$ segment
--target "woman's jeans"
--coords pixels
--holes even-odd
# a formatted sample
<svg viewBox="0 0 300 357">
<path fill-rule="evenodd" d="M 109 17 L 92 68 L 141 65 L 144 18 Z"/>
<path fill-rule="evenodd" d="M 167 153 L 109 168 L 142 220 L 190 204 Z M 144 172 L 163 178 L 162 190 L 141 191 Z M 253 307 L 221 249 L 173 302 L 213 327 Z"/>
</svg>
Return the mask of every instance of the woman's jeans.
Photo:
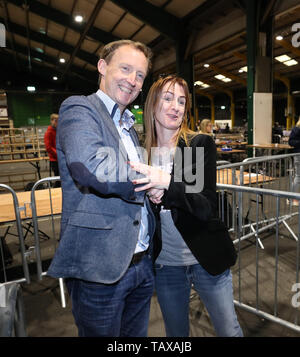
<svg viewBox="0 0 300 357">
<path fill-rule="evenodd" d="M 153 265 L 150 257 L 146 254 L 143 259 L 138 263 L 130 266 L 126 273 L 117 283 L 111 284 L 105 284 L 90 282 L 82 280 L 70 278 L 66 279 L 66 283 L 72 302 L 72 310 L 80 337 L 147 337 L 150 304 L 154 288 Z"/>
<path fill-rule="evenodd" d="M 192 284 L 205 306 L 209 314 L 215 329 L 217 336 L 228 337 L 242 337 L 243 333 L 238 322 L 234 307 L 233 300 L 232 277 L 229 269 L 217 276 L 212 276 L 203 269 L 200 264 L 185 266 L 167 266 L 156 264 L 155 267 L 156 274 L 155 279 L 155 285 L 158 299 L 163 316 L 167 337 L 189 337 L 189 305 L 191 288 Z"/>
</svg>

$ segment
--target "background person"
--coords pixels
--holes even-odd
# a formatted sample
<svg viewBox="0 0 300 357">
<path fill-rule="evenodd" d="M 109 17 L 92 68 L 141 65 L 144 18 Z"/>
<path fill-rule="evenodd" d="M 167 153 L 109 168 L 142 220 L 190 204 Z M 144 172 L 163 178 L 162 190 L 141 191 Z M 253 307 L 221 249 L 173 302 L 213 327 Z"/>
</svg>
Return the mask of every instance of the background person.
<svg viewBox="0 0 300 357">
<path fill-rule="evenodd" d="M 156 270 L 155 281 L 156 292 L 163 316 L 167 337 L 189 337 L 189 305 L 191 286 L 193 285 L 207 309 L 218 336 L 243 336 L 234 308 L 232 281 L 231 273 L 229 268 L 235 263 L 236 255 L 232 242 L 222 239 L 216 244 L 212 244 L 209 239 L 205 239 L 204 233 L 208 222 L 216 213 L 216 149 L 213 139 L 208 135 L 198 134 L 188 129 L 188 115 L 190 111 L 189 90 L 186 82 L 181 78 L 172 76 L 160 79 L 152 85 L 147 97 L 144 111 L 146 130 L 146 146 L 152 166 L 131 162 L 132 168 L 144 174 L 145 178 L 134 180 L 134 184 L 143 184 L 136 191 L 149 190 L 148 195 L 154 204 L 153 208 L 156 213 L 157 226 L 154 244 L 154 258 L 158 257 L 155 263 Z M 204 148 L 204 186 L 201 192 L 186 193 L 195 182 L 188 183 L 185 179 L 187 173 L 193 172 L 200 166 L 196 159 L 196 148 Z M 181 166 L 183 174 L 180 178 L 180 183 L 174 172 L 174 165 L 179 165 L 178 154 L 188 147 L 191 147 L 193 158 L 191 167 Z M 171 154 L 175 155 L 174 161 Z"/>
<path fill-rule="evenodd" d="M 72 302 L 72 310 L 80 336 L 125 336 L 138 337 L 147 335 L 150 305 L 154 287 L 153 265 L 149 255 L 155 222 L 145 191 L 135 192 L 131 179 L 134 174 L 127 163 L 129 159 L 137 161 L 142 160 L 137 134 L 133 127 L 134 122 L 133 115 L 126 107 L 135 100 L 141 90 L 145 78 L 150 67 L 151 53 L 150 49 L 141 43 L 127 40 L 121 40 L 104 45 L 98 65 L 98 71 L 101 76 L 100 89 L 90 96 L 73 96 L 64 101 L 59 112 L 60 118 L 58 127 L 57 150 L 62 183 L 63 201 L 60 242 L 48 271 L 49 276 L 66 278 L 66 283 Z"/>
<path fill-rule="evenodd" d="M 212 122 L 208 119 L 203 119 L 200 124 L 200 133 L 202 134 L 206 134 L 212 136 L 213 134 L 213 126 Z"/>
<path fill-rule="evenodd" d="M 288 144 L 293 147 L 294 147 L 293 152 L 296 153 L 300 153 L 300 115 L 295 126 L 292 130 L 290 134 Z M 295 172 L 292 187 L 292 191 L 295 192 L 300 192 L 300 155 L 294 157 L 294 162 Z M 292 205 L 298 206 L 300 202 L 296 200 L 292 200 Z"/>
<path fill-rule="evenodd" d="M 45 147 L 47 151 L 49 157 L 50 165 L 50 170 L 53 172 L 54 176 L 59 176 L 59 170 L 57 158 L 56 143 L 56 131 L 59 115 L 54 113 L 50 115 L 50 124 L 47 129 L 45 133 L 44 138 Z"/>
</svg>

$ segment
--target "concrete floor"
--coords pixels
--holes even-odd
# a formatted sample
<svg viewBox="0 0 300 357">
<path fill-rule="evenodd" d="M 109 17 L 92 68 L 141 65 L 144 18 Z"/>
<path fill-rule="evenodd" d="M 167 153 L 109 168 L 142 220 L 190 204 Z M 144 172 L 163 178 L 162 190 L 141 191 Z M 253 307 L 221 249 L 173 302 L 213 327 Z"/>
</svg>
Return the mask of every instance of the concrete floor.
<svg viewBox="0 0 300 357">
<path fill-rule="evenodd" d="M 71 305 L 68 295 L 66 294 L 67 307 L 62 309 L 58 280 L 45 276 L 42 281 L 36 281 L 35 264 L 31 263 L 30 268 L 32 279 L 30 284 L 22 284 L 27 331 L 28 337 L 77 337 L 77 332 L 71 311 Z M 299 310 L 292 307 L 291 302 L 292 294 L 291 287 L 295 281 L 295 271 L 294 267 L 295 257 L 295 241 L 288 236 L 282 235 L 280 239 L 280 262 L 277 276 L 278 290 L 277 296 L 278 306 L 278 316 L 293 323 L 296 310 L 300 318 Z M 256 289 L 255 283 L 257 274 L 255 260 L 256 247 L 252 240 L 248 240 L 243 243 L 240 251 L 241 271 L 240 278 L 238 273 L 239 263 L 232 269 L 235 299 L 238 300 L 239 295 L 238 282 L 241 281 L 241 301 L 250 306 L 255 307 Z M 265 311 L 272 314 L 274 310 L 274 235 L 268 234 L 261 238 L 265 249 L 258 249 L 259 259 L 259 267 L 258 274 L 260 303 L 259 307 Z M 300 333 L 246 311 L 240 307 L 236 307 L 238 318 L 244 333 L 245 337 L 300 337 Z M 192 291 L 190 307 L 190 337 L 214 337 L 215 333 L 210 321 L 208 314 L 196 294 Z M 148 337 L 164 337 L 165 335 L 162 317 L 155 293 L 152 297 Z M 53 242 L 41 238 L 40 243 L 46 266 L 50 260 L 54 249 Z M 48 223 L 44 222 L 40 229 L 45 229 Z M 55 227 L 57 231 L 60 222 L 56 221 Z M 31 244 L 31 237 L 27 237 L 27 243 Z"/>
<path fill-rule="evenodd" d="M 30 285 L 22 284 L 26 321 L 27 333 L 29 337 L 73 337 L 77 336 L 77 332 L 71 311 L 71 304 L 68 296 L 66 293 L 66 300 L 67 304 L 66 308 L 62 308 L 61 304 L 59 288 L 57 280 L 45 276 L 42 281 L 38 282 L 33 280 Z M 236 309 L 239 321 L 244 333 L 245 337 L 300 337 L 300 333 L 294 331 L 288 328 L 267 320 L 237 307 Z M 190 323 L 191 337 L 214 337 L 215 333 L 210 321 L 208 314 L 197 296 L 194 293 L 191 297 L 190 310 Z M 154 293 L 151 303 L 150 319 L 148 337 L 164 337 L 165 335 L 162 317 L 155 293 Z M 266 282 L 264 287 L 267 298 L 265 304 L 271 304 L 273 290 Z M 255 296 L 251 286 L 249 297 L 246 302 L 254 306 L 254 301 L 251 301 L 251 297 Z M 292 312 L 290 308 L 288 315 Z M 234 297 L 237 298 L 237 293 Z"/>
<path fill-rule="evenodd" d="M 36 281 L 34 255 L 28 257 L 32 274 L 30 284 L 22 283 L 22 287 L 27 333 L 28 337 L 74 337 L 78 335 L 71 311 L 71 305 L 68 297 L 66 294 L 67 307 L 62 309 L 60 299 L 58 281 L 45 276 L 42 281 Z M 241 282 L 241 301 L 255 308 L 256 288 L 255 282 L 258 275 L 259 279 L 259 293 L 261 297 L 260 306 L 266 311 L 272 314 L 274 310 L 273 304 L 274 298 L 274 236 L 271 232 L 261 237 L 265 248 L 259 250 L 259 272 L 257 276 L 256 263 L 256 247 L 252 240 L 247 240 L 242 244 L 240 254 L 241 266 L 241 277 L 238 273 L 239 264 L 232 268 L 235 300 L 239 297 L 238 283 Z M 300 311 L 291 306 L 291 286 L 296 282 L 295 271 L 295 259 L 297 253 L 296 244 L 292 238 L 287 236 L 285 231 L 280 236 L 280 248 L 279 252 L 280 262 L 277 276 L 278 290 L 277 298 L 278 302 L 278 315 L 288 321 L 293 322 L 295 312 Z M 236 309 L 239 321 L 246 337 L 300 337 L 300 333 L 237 307 Z M 215 333 L 206 311 L 198 297 L 193 294 L 190 305 L 190 325 L 191 337 L 214 337 Z M 153 295 L 151 307 L 148 337 L 165 337 L 163 321 L 160 310 L 155 294 Z M 55 220 L 54 224 L 55 238 L 48 240 L 41 236 L 40 242 L 43 260 L 49 260 L 53 255 L 58 236 L 59 226 L 59 220 Z M 13 236 L 7 236 L 7 243 L 14 257 L 14 261 L 7 272 L 17 270 L 20 263 L 20 256 L 17 238 Z M 39 223 L 39 228 L 53 237 L 51 230 L 52 224 L 46 220 Z M 34 244 L 33 238 L 30 233 L 25 241 L 28 247 Z M 46 177 L 49 169 L 45 167 L 42 177 Z M 4 234 L 1 227 L 0 235 Z"/>
</svg>

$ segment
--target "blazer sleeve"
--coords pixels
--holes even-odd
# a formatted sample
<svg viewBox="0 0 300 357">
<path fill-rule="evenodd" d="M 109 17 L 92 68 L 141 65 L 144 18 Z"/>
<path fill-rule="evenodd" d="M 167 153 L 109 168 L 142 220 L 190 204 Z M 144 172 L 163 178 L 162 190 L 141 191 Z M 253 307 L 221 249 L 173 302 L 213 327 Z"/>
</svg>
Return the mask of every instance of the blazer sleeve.
<svg viewBox="0 0 300 357">
<path fill-rule="evenodd" d="M 109 136 L 107 125 L 99 116 L 99 112 L 90 104 L 84 96 L 69 97 L 62 105 L 59 114 L 60 119 L 58 124 L 57 135 L 58 148 L 62 151 L 66 161 L 66 164 L 73 179 L 81 186 L 91 188 L 103 195 L 110 196 L 116 196 L 125 200 L 141 204 L 144 200 L 145 192 L 135 193 L 131 177 L 132 173 L 128 167 L 126 160 L 120 158 L 117 139 L 113 140 L 111 135 Z"/>
<path fill-rule="evenodd" d="M 174 172 L 172 172 L 169 188 L 165 193 L 162 204 L 168 209 L 176 209 L 194 216 L 203 221 L 206 221 L 214 215 L 216 210 L 216 147 L 212 138 L 207 135 L 197 135 L 191 142 L 191 146 L 193 154 L 192 166 L 182 167 L 182 178 L 181 182 L 176 182 Z M 201 168 L 204 170 L 203 175 L 204 181 L 202 190 L 198 192 L 192 192 L 188 193 L 188 186 L 194 186 L 196 182 L 187 182 L 186 178 Z M 204 153 L 202 166 L 196 159 L 196 148 L 202 148 L 204 149 Z M 181 149 L 185 149 L 182 146 Z"/>
</svg>

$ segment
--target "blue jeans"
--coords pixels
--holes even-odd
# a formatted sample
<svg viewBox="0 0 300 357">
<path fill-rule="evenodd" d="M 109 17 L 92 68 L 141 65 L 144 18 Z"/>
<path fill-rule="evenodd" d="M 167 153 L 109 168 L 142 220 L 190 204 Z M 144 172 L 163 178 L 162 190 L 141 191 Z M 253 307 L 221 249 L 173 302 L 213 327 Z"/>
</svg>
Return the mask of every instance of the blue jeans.
<svg viewBox="0 0 300 357">
<path fill-rule="evenodd" d="M 90 282 L 82 280 L 70 278 L 66 279 L 66 283 L 72 302 L 72 310 L 75 321 L 78 328 L 79 337 L 143 337 L 147 336 L 150 307 L 151 298 L 153 294 L 154 286 L 153 267 L 152 262 L 149 256 L 145 255 L 139 263 L 131 266 L 124 275 L 117 283 L 111 284 L 105 284 Z"/>
<path fill-rule="evenodd" d="M 189 305 L 191 288 L 192 284 L 205 306 L 209 314 L 215 329 L 217 336 L 228 337 L 242 337 L 243 333 L 238 322 L 234 307 L 233 299 L 232 278 L 230 270 L 216 276 L 212 276 L 203 269 L 200 264 L 185 266 L 167 266 L 156 264 L 155 267 L 156 274 L 155 279 L 155 286 L 165 325 L 166 333 L 167 337 L 189 337 Z"/>
</svg>

